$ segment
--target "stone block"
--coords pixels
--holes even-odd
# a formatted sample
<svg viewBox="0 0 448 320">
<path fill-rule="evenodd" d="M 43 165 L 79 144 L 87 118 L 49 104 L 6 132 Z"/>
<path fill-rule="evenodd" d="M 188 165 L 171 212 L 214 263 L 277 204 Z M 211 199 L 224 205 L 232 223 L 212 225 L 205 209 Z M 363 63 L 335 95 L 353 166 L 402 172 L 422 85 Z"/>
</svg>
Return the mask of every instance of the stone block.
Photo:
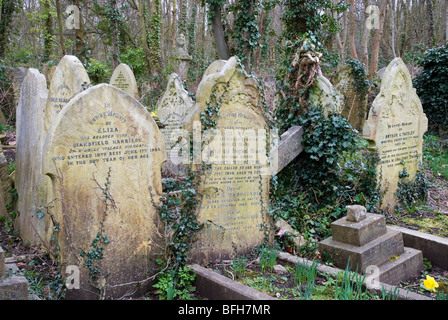
<svg viewBox="0 0 448 320">
<path fill-rule="evenodd" d="M 368 213 L 365 219 L 359 222 L 354 222 L 348 221 L 346 217 L 339 219 L 332 224 L 332 238 L 336 241 L 360 247 L 387 233 L 384 215 Z"/>
<path fill-rule="evenodd" d="M 412 248 L 404 247 L 404 252 L 396 259 L 392 259 L 379 267 L 380 271 L 379 282 L 386 283 L 392 285 L 397 285 L 401 282 L 411 278 L 419 275 L 422 270 L 424 269 L 423 264 L 423 256 L 421 251 Z"/>
<path fill-rule="evenodd" d="M 14 275 L 8 274 L 0 283 L 0 300 L 28 300 L 28 282 L 24 276 Z M 15 269 L 15 265 L 6 265 L 6 269 Z"/>
<path fill-rule="evenodd" d="M 387 229 L 387 233 L 361 247 L 348 244 L 336 241 L 331 237 L 319 243 L 319 248 L 321 252 L 326 252 L 334 262 L 335 266 L 342 269 L 346 268 L 348 263 L 352 271 L 364 272 L 369 265 L 380 265 L 387 261 L 392 257 L 396 255 L 401 255 L 404 251 L 402 234 L 397 231 Z"/>
</svg>

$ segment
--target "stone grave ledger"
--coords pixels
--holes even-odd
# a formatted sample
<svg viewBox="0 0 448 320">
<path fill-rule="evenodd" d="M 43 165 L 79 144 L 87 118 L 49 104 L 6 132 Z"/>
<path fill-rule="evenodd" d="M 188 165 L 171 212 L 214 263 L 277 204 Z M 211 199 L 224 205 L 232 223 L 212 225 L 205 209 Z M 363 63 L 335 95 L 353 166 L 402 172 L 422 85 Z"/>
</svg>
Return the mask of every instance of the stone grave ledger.
<svg viewBox="0 0 448 320">
<path fill-rule="evenodd" d="M 179 172 L 181 165 L 185 161 L 182 157 L 180 148 L 187 142 L 189 146 L 189 140 L 185 133 L 183 123 L 185 117 L 191 110 L 194 106 L 194 102 L 187 91 L 185 90 L 181 81 L 178 75 L 174 73 L 168 77 L 167 89 L 159 101 L 157 107 L 157 115 L 160 121 L 164 125 L 161 129 L 164 139 L 166 147 L 168 159 L 166 163 L 167 168 L 170 172 L 175 173 Z M 178 137 L 182 137 L 181 141 Z"/>
<path fill-rule="evenodd" d="M 66 55 L 60 61 L 55 70 L 50 83 L 49 88 L 48 100 L 45 113 L 44 127 L 47 133 L 52 124 L 53 120 L 62 109 L 72 98 L 83 90 L 83 84 L 89 85 L 90 81 L 89 77 L 82 63 L 76 56 Z"/>
<path fill-rule="evenodd" d="M 370 275 L 372 270 L 374 271 L 375 280 L 392 285 L 396 285 L 405 280 L 418 275 L 423 269 L 423 257 L 421 251 L 410 248 L 404 247 L 402 233 L 387 227 L 385 221 L 385 216 L 376 214 L 367 213 L 359 219 L 352 219 L 350 215 L 333 222 L 331 226 L 332 232 L 332 236 L 324 240 L 319 243 L 319 250 L 330 257 L 336 267 L 344 269 L 348 266 L 350 270 Z"/>
<path fill-rule="evenodd" d="M 128 94 L 109 84 L 100 84 L 85 91 L 74 98 L 58 115 L 47 136 L 44 149 L 43 172 L 51 177 L 54 199 L 54 217 L 59 226 L 59 231 L 56 235 L 60 246 L 60 254 L 63 265 L 74 265 L 80 268 L 81 290 L 68 290 L 67 295 L 71 295 L 75 298 L 99 298 L 89 292 L 98 292 L 89 282 L 89 272 L 93 268 L 97 268 L 95 286 L 105 288 L 105 298 L 118 298 L 136 289 L 135 284 L 129 285 L 123 284 L 143 280 L 156 273 L 158 269 L 155 259 L 164 251 L 163 228 L 154 204 L 158 203 L 162 192 L 161 175 L 161 167 L 166 158 L 165 148 L 162 136 L 156 124 L 144 106 Z M 96 260 L 89 268 L 85 266 L 86 258 L 80 255 L 81 250 L 87 253 L 91 250 L 95 251 L 102 244 L 93 245 L 98 234 L 100 241 L 104 235 L 109 242 L 104 244 L 103 257 Z"/>
<path fill-rule="evenodd" d="M 138 86 L 133 72 L 127 64 L 121 63 L 116 68 L 113 73 L 111 77 L 110 84 L 115 86 L 120 89 L 126 92 L 138 100 L 139 99 Z"/>
<path fill-rule="evenodd" d="M 380 162 L 377 167 L 378 181 L 383 191 L 382 209 L 393 209 L 397 203 L 395 195 L 398 185 L 400 171 L 405 168 L 409 176 L 407 181 L 413 181 L 419 168 L 419 164 L 422 160 L 423 136 L 428 127 L 428 120 L 423 111 L 420 100 L 412 86 L 412 81 L 409 71 L 401 58 L 396 58 L 390 64 L 385 71 L 383 78 L 380 92 L 374 101 L 363 129 L 363 137 L 369 141 L 369 148 L 379 153 Z"/>
<path fill-rule="evenodd" d="M 16 150 L 16 162 L 15 185 L 18 195 L 17 205 L 18 217 L 15 222 L 15 227 L 20 230 L 20 235 L 22 239 L 27 241 L 33 245 L 39 245 L 50 240 L 48 229 L 49 216 L 40 217 L 38 213 L 47 204 L 46 189 L 48 178 L 42 174 L 42 149 L 45 139 L 46 134 L 44 130 L 44 112 L 47 101 L 48 92 L 46 80 L 45 76 L 36 69 L 29 69 L 27 74 L 22 84 L 21 95 L 16 112 L 16 135 L 17 139 Z"/>
<path fill-rule="evenodd" d="M 205 264 L 213 260 L 225 259 L 237 254 L 246 254 L 272 236 L 272 223 L 268 214 L 269 189 L 270 175 L 265 173 L 269 171 L 269 164 L 265 163 L 261 156 L 266 156 L 266 147 L 265 143 L 268 120 L 258 107 L 259 94 L 256 80 L 248 79 L 238 70 L 235 58 L 231 58 L 223 65 L 221 70 L 204 77 L 198 88 L 197 101 L 204 111 L 212 93 L 223 99 L 219 112 L 215 134 L 211 134 L 209 142 L 204 144 L 202 161 L 211 165 L 211 171 L 205 171 L 200 190 L 203 195 L 198 211 L 198 220 L 205 225 L 193 247 L 193 260 Z M 203 137 L 203 142 L 208 139 Z"/>
</svg>

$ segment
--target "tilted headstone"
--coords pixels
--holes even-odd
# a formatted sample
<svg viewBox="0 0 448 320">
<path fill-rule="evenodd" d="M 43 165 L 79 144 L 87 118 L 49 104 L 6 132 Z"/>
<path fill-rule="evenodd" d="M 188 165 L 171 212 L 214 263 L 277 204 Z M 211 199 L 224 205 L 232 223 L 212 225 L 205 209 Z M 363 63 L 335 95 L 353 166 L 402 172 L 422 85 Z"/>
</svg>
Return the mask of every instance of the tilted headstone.
<svg viewBox="0 0 448 320">
<path fill-rule="evenodd" d="M 367 117 L 368 109 L 368 95 L 362 96 L 356 90 L 356 80 L 352 74 L 352 69 L 350 66 L 346 66 L 339 72 L 335 81 L 335 87 L 342 95 L 343 99 L 342 116 L 348 120 L 352 127 L 360 132 L 362 132 Z"/>
<path fill-rule="evenodd" d="M 47 237 L 45 236 L 47 223 L 49 217 L 41 217 L 39 212 L 43 212 L 41 208 L 46 205 L 46 180 L 49 178 L 42 175 L 42 150 L 46 133 L 44 129 L 44 113 L 48 95 L 47 85 L 45 76 L 35 69 L 29 69 L 27 75 L 22 84 L 20 100 L 16 112 L 16 163 L 15 184 L 18 195 L 17 205 L 18 217 L 16 221 L 17 227 L 20 231 L 21 238 L 34 245 L 41 244 Z"/>
<path fill-rule="evenodd" d="M 200 189 L 202 201 L 198 209 L 198 220 L 205 225 L 194 245 L 192 259 L 205 264 L 212 260 L 226 259 L 231 256 L 250 252 L 253 248 L 262 244 L 272 234 L 273 226 L 267 210 L 269 198 L 269 165 L 266 159 L 266 141 L 269 134 L 269 119 L 259 106 L 260 95 L 256 80 L 246 77 L 238 68 L 236 58 L 232 57 L 215 73 L 211 72 L 203 78 L 196 93 L 197 103 L 207 118 L 206 109 L 212 95 L 221 101 L 216 128 L 204 131 L 202 138 L 203 144 L 202 163 L 211 164 L 211 170 L 205 170 Z"/>
<path fill-rule="evenodd" d="M 315 79 L 315 83 L 311 90 L 310 98 L 310 102 L 314 105 L 322 109 L 324 116 L 328 116 L 329 113 L 333 113 L 340 114 L 342 111 L 343 98 L 339 91 L 335 88 L 327 78 L 322 75 L 318 74 Z"/>
<path fill-rule="evenodd" d="M 115 86 L 118 88 L 123 90 L 138 100 L 139 99 L 138 86 L 133 72 L 127 64 L 122 63 L 117 66 L 112 75 L 110 82 L 110 84 Z"/>
<path fill-rule="evenodd" d="M 58 115 L 48 133 L 45 144 L 43 158 L 43 172 L 51 178 L 55 201 L 53 210 L 55 219 L 59 225 L 57 236 L 62 262 L 65 266 L 74 265 L 80 268 L 80 290 L 68 290 L 67 294 L 84 298 L 94 298 L 88 292 L 99 292 L 98 288 L 103 288 L 103 297 L 116 299 L 136 290 L 138 282 L 144 281 L 157 272 L 159 268 L 155 261 L 159 253 L 163 255 L 164 241 L 160 218 L 154 204 L 158 203 L 162 193 L 161 170 L 162 163 L 167 159 L 163 138 L 155 122 L 145 107 L 127 93 L 109 84 L 101 84 L 90 88 L 75 97 Z M 90 256 L 80 256 L 80 252 L 96 251 L 100 247 L 104 247 L 101 258 L 95 259 L 90 267 L 87 260 Z M 97 270 L 95 279 L 89 279 L 89 273 L 93 269 Z M 100 244 L 105 235 L 108 243 Z M 148 282 L 141 282 L 142 287 L 147 287 Z M 95 285 L 89 284 L 89 280 Z"/>
<path fill-rule="evenodd" d="M 170 171 L 175 171 L 182 163 L 182 159 L 179 155 L 180 148 L 186 143 L 190 144 L 188 137 L 184 134 L 183 122 L 185 117 L 191 110 L 194 106 L 194 102 L 189 93 L 185 90 L 181 81 L 177 74 L 173 73 L 168 78 L 167 88 L 164 94 L 157 104 L 157 115 L 163 127 L 161 131 L 164 137 L 168 157 L 167 166 Z"/>
<path fill-rule="evenodd" d="M 44 127 L 47 132 L 56 116 L 62 109 L 73 97 L 81 92 L 84 84 L 90 84 L 90 79 L 82 63 L 76 56 L 66 55 L 60 61 L 53 74 L 49 87 L 48 102 L 45 111 L 45 118 Z"/>
<path fill-rule="evenodd" d="M 428 120 L 423 111 L 421 102 L 412 85 L 412 81 L 409 71 L 401 58 L 396 58 L 389 65 L 384 73 L 380 92 L 375 99 L 363 130 L 363 137 L 369 141 L 369 148 L 379 153 L 380 162 L 377 167 L 378 181 L 384 194 L 382 209 L 395 208 L 397 200 L 394 194 L 397 190 L 400 172 L 405 168 L 409 176 L 407 181 L 413 181 L 419 168 L 419 164 L 422 160 L 422 154 L 423 136 L 428 127 Z"/>
</svg>

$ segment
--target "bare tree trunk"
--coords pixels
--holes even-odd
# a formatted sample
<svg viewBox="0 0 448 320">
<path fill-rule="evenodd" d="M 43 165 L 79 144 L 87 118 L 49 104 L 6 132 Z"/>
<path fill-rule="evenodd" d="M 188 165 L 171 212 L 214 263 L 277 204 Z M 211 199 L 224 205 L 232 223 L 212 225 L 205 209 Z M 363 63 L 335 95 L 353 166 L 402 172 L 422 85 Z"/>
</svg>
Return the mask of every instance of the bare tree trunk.
<svg viewBox="0 0 448 320">
<path fill-rule="evenodd" d="M 430 48 L 433 44 L 434 38 L 434 14 L 433 1 L 431 0 L 427 0 L 427 7 L 429 24 L 428 29 L 428 36 L 427 43 Z"/>
<path fill-rule="evenodd" d="M 84 21 L 81 14 L 80 16 L 79 23 L 79 28 L 75 28 L 75 48 L 76 56 L 83 62 L 88 58 L 86 54 L 87 50 L 86 43 L 86 33 L 84 23 Z M 74 0 L 74 5 L 76 5 L 79 9 L 81 4 L 82 0 Z"/>
<path fill-rule="evenodd" d="M 212 9 L 213 11 L 213 17 L 212 24 L 213 34 L 217 51 L 218 53 L 219 59 L 226 60 L 230 59 L 230 54 L 229 49 L 227 43 L 225 39 L 222 21 L 221 16 L 221 6 L 215 4 Z"/>
<path fill-rule="evenodd" d="M 355 39 L 356 24 L 355 21 L 355 1 L 353 0 L 349 0 L 350 5 L 349 20 L 350 32 L 349 36 L 350 46 L 351 58 L 354 59 L 358 60 L 358 56 L 356 48 Z"/>
<path fill-rule="evenodd" d="M 445 11 L 446 20 L 445 33 L 446 37 L 445 42 L 446 43 L 448 44 L 448 0 L 445 0 L 446 12 Z"/>
<path fill-rule="evenodd" d="M 344 12 L 343 16 L 343 20 L 342 39 L 341 36 L 339 33 L 336 36 L 336 40 L 338 48 L 338 50 L 341 56 L 343 62 L 345 59 L 345 49 L 347 41 L 348 31 L 348 20 L 347 13 Z"/>
<path fill-rule="evenodd" d="M 147 71 L 149 75 L 150 73 L 151 57 L 151 53 L 148 44 L 147 39 L 147 35 L 145 19 L 145 10 L 144 6 L 145 6 L 144 0 L 138 0 L 139 4 L 138 6 L 139 16 L 139 21 L 141 33 L 141 44 L 144 51 L 147 62 Z"/>
<path fill-rule="evenodd" d="M 379 3 L 380 14 L 379 19 L 379 28 L 375 29 L 372 41 L 371 58 L 371 62 L 369 68 L 369 77 L 371 78 L 377 73 L 378 69 L 378 64 L 380 47 L 381 39 L 383 34 L 385 18 L 386 14 L 387 6 L 387 0 L 380 0 Z"/>
<path fill-rule="evenodd" d="M 59 39 L 61 51 L 61 55 L 64 56 L 66 54 L 64 41 L 63 30 L 62 17 L 60 5 L 60 0 L 56 0 L 55 3 L 56 7 L 58 24 L 59 32 Z"/>
<path fill-rule="evenodd" d="M 361 54 L 361 61 L 364 65 L 367 71 L 368 69 L 369 71 L 369 60 L 368 47 L 369 37 L 371 32 L 371 28 L 366 25 L 367 21 L 367 13 L 365 12 L 370 4 L 370 0 L 364 0 L 364 10 L 365 8 L 364 15 L 365 19 L 366 23 L 365 23 L 362 37 L 360 50 Z"/>
<path fill-rule="evenodd" d="M 395 0 L 393 1 L 391 1 L 390 6 L 391 4 L 390 20 L 391 18 L 390 24 L 391 22 L 391 46 L 393 58 L 396 58 L 395 41 L 395 15 L 396 9 L 395 4 Z"/>
</svg>

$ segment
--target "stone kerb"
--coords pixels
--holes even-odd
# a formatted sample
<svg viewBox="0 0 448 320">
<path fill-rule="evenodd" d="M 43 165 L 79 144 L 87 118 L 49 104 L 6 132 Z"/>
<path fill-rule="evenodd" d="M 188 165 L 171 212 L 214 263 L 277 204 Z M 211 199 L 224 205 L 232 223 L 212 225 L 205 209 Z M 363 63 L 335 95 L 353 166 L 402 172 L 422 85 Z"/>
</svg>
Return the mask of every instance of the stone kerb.
<svg viewBox="0 0 448 320">
<path fill-rule="evenodd" d="M 70 265 L 80 268 L 80 290 L 68 290 L 67 296 L 79 299 L 111 298 L 117 299 L 131 292 L 138 292 L 138 288 L 147 288 L 149 278 L 159 270 L 155 257 L 164 253 L 163 228 L 156 207 L 162 193 L 161 167 L 166 158 L 166 153 L 162 135 L 155 122 L 145 107 L 127 93 L 109 84 L 100 84 L 83 92 L 70 101 L 57 116 L 47 135 L 44 148 L 43 172 L 50 177 L 54 203 L 52 211 L 54 220 L 58 225 L 58 231 L 55 235 L 63 268 Z"/>
<path fill-rule="evenodd" d="M 379 154 L 380 161 L 377 167 L 378 181 L 384 193 L 382 209 L 391 210 L 396 206 L 397 202 L 395 194 L 397 190 L 400 172 L 405 168 L 409 176 L 406 181 L 414 181 L 422 159 L 423 136 L 428 127 L 428 120 L 423 111 L 422 105 L 416 91 L 412 86 L 412 81 L 409 71 L 401 58 L 396 58 L 389 65 L 384 73 L 380 92 L 374 101 L 363 129 L 363 136 L 369 143 L 369 148 Z"/>
<path fill-rule="evenodd" d="M 273 229 L 267 210 L 269 194 L 269 163 L 261 158 L 266 156 L 266 130 L 269 121 L 261 111 L 258 105 L 260 97 L 256 80 L 246 77 L 238 68 L 237 60 L 233 57 L 224 63 L 220 61 L 213 63 L 199 85 L 196 95 L 196 108 L 204 112 L 202 116 L 206 116 L 208 103 L 213 94 L 221 103 L 217 122 L 209 141 L 204 143 L 205 154 L 210 156 L 201 160 L 211 164 L 211 169 L 205 172 L 200 189 L 203 198 L 198 210 L 198 220 L 206 225 L 200 233 L 192 251 L 193 260 L 201 264 L 214 260 L 224 259 L 234 254 L 244 254 L 263 242 Z M 249 156 L 258 156 L 259 163 L 250 161 Z M 244 143 L 237 143 L 240 134 L 244 134 Z M 260 152 L 252 152 L 261 144 Z M 196 111 L 196 116 L 201 117 L 200 113 Z"/>
</svg>

